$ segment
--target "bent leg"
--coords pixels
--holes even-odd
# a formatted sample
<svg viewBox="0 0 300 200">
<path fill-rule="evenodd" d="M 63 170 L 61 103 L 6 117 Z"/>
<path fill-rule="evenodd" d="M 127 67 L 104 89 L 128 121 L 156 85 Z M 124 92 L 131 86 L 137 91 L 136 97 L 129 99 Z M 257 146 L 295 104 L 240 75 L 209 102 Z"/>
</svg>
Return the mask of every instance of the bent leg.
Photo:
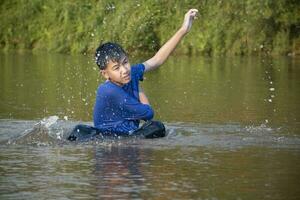
<svg viewBox="0 0 300 200">
<path fill-rule="evenodd" d="M 159 121 L 147 121 L 146 123 L 142 125 L 139 129 L 134 132 L 135 135 L 141 135 L 148 139 L 150 139 L 162 137 L 166 136 L 166 134 L 165 127 L 163 123 Z"/>
<path fill-rule="evenodd" d="M 79 124 L 80 125 L 76 125 L 75 127 L 67 138 L 67 140 L 73 141 L 93 139 L 92 138 L 95 136 L 99 134 L 98 130 L 95 128 L 91 126 L 87 125 Z"/>
</svg>

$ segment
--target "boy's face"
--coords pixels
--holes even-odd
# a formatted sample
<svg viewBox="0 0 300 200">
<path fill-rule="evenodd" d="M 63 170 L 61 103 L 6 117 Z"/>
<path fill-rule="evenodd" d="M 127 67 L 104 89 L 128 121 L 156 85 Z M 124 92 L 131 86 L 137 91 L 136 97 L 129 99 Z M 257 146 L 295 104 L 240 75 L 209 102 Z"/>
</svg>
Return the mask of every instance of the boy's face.
<svg viewBox="0 0 300 200">
<path fill-rule="evenodd" d="M 116 62 L 109 60 L 108 65 L 107 63 L 106 69 L 102 70 L 101 69 L 101 74 L 108 80 L 120 86 L 124 86 L 123 85 L 128 83 L 131 79 L 131 67 L 127 57 L 125 56 L 119 61 L 121 62 Z"/>
</svg>

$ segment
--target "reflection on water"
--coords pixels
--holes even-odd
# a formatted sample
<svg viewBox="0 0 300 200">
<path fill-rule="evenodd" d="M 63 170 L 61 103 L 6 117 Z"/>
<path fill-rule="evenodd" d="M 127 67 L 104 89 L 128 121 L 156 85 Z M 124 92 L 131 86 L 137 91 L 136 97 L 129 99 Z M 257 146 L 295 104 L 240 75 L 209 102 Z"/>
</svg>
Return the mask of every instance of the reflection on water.
<svg viewBox="0 0 300 200">
<path fill-rule="evenodd" d="M 201 58 L 173 57 L 160 70 L 147 74 L 143 86 L 156 112 L 156 118 L 165 122 L 168 134 L 165 138 L 150 140 L 129 138 L 116 140 L 110 139 L 94 141 L 78 144 L 68 142 L 64 139 L 70 130 L 78 123 L 91 124 L 92 111 L 96 87 L 101 81 L 91 58 L 86 56 L 44 55 L 25 54 L 0 54 L 0 199 L 97 199 L 101 198 L 138 199 L 158 198 L 169 199 L 299 199 L 300 161 L 300 124 L 299 120 L 300 80 L 300 60 L 287 58 L 268 59 L 264 58 Z"/>
<path fill-rule="evenodd" d="M 299 193 L 299 149 L 277 148 L 251 146 L 240 148 L 218 148 L 202 146 L 159 146 L 152 140 L 127 142 L 123 141 L 94 144 L 81 144 L 74 145 L 68 144 L 52 146 L 10 145 L 0 145 L 1 159 L 1 177 L 0 194 L 2 199 L 54 199 L 58 198 L 75 199 L 114 198 L 123 199 L 168 198 L 172 199 L 176 198 L 183 199 L 191 198 L 240 199 L 299 199 Z M 163 145 L 161 140 L 169 140 L 165 138 L 158 141 Z"/>
<path fill-rule="evenodd" d="M 104 198 L 112 197 L 113 198 L 124 198 L 128 199 L 137 198 L 142 198 L 141 194 L 143 190 L 147 192 L 147 188 L 144 184 L 146 179 L 142 170 L 143 166 L 149 165 L 149 162 L 147 162 L 147 150 L 140 150 L 139 148 L 130 146 L 126 147 L 118 147 L 112 146 L 111 148 L 105 149 L 96 147 L 94 151 L 95 155 L 95 167 L 94 171 L 96 180 L 94 184 L 97 189 L 97 193 L 99 197 Z"/>
<path fill-rule="evenodd" d="M 55 199 L 63 196 L 68 199 L 93 198 L 106 198 L 139 199 L 164 197 L 169 198 L 199 198 L 233 199 L 238 197 L 242 199 L 295 199 L 299 197 L 298 187 L 300 174 L 298 168 L 300 161 L 300 136 L 286 136 L 285 131 L 280 128 L 270 128 L 265 125 L 244 127 L 238 124 L 225 124 L 166 123 L 168 134 L 165 138 L 157 139 L 144 139 L 130 138 L 101 140 L 75 144 L 65 140 L 67 134 L 77 122 L 59 120 L 53 123 L 53 116 L 40 121 L 0 120 L 0 136 L 7 136 L 7 126 L 12 128 L 14 136 L 10 136 L 8 140 L 2 140 L 0 147 L 1 164 L 0 195 L 5 199 L 14 199 L 18 198 L 37 199 L 46 198 Z M 24 130 L 23 124 L 27 124 L 28 129 Z"/>
</svg>

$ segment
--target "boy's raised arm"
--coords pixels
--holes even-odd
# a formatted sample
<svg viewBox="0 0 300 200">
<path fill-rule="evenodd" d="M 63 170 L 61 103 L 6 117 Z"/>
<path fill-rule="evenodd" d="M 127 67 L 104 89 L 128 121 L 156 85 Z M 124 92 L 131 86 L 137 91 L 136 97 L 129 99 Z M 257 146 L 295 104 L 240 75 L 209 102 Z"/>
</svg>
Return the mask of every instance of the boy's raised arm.
<svg viewBox="0 0 300 200">
<path fill-rule="evenodd" d="M 183 23 L 180 29 L 165 43 L 153 57 L 143 63 L 145 66 L 145 71 L 153 70 L 165 62 L 165 61 L 172 52 L 176 47 L 177 45 L 181 40 L 189 31 L 192 25 L 192 23 L 196 16 L 199 10 L 195 9 L 190 9 L 185 15 Z"/>
</svg>

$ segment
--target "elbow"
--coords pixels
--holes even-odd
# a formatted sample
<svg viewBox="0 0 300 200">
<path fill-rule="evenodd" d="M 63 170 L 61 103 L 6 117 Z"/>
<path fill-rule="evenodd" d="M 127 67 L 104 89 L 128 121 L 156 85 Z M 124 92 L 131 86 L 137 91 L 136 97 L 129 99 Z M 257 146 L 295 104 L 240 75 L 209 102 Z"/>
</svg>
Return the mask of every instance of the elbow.
<svg viewBox="0 0 300 200">
<path fill-rule="evenodd" d="M 144 120 L 149 120 L 153 119 L 154 115 L 154 112 L 152 108 L 151 107 L 150 105 L 146 112 L 144 118 Z"/>
<path fill-rule="evenodd" d="M 163 64 L 165 59 L 160 55 L 156 54 L 154 57 L 154 63 L 155 67 L 157 67 Z"/>
</svg>

